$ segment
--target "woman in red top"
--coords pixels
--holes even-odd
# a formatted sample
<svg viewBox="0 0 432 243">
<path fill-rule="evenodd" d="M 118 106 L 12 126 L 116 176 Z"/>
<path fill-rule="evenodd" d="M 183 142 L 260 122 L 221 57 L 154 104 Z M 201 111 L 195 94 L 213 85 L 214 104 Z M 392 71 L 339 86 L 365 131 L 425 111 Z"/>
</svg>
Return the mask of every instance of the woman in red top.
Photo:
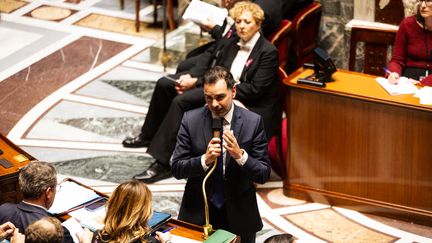
<svg viewBox="0 0 432 243">
<path fill-rule="evenodd" d="M 432 0 L 417 0 L 418 8 L 416 16 L 411 16 L 404 19 L 400 24 L 397 34 L 392 58 L 388 66 L 388 68 L 391 72 L 388 78 L 390 82 L 395 83 L 400 76 L 404 76 L 410 78 L 420 81 L 423 85 L 428 85 L 432 86 Z"/>
</svg>

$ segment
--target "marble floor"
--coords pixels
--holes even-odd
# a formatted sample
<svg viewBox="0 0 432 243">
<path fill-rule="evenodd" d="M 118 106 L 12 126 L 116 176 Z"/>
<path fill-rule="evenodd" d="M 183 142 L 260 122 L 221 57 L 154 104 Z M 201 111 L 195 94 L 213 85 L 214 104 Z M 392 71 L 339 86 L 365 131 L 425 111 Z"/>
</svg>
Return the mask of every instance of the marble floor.
<svg viewBox="0 0 432 243">
<path fill-rule="evenodd" d="M 155 82 L 161 76 L 174 72 L 176 63 L 184 57 L 185 52 L 194 46 L 200 39 L 197 27 L 187 23 L 179 29 L 167 34 L 168 38 L 167 45 L 173 60 L 164 68 L 160 62 L 163 31 L 152 24 L 153 6 L 146 2 L 140 11 L 141 31 L 135 32 L 134 1 L 126 1 L 125 9 L 120 11 L 119 0 L 0 0 L 0 132 L 36 158 L 54 163 L 59 172 L 59 178 L 71 177 L 109 195 L 118 183 L 130 179 L 133 174 L 146 168 L 152 160 L 145 148 L 135 149 L 122 148 L 121 141 L 125 136 L 137 134 L 144 119 Z M 432 242 L 432 228 L 360 213 L 351 210 L 289 198 L 283 195 L 282 182 L 277 175 L 273 175 L 268 183 L 258 186 L 257 196 L 264 227 L 258 234 L 257 242 L 262 242 L 271 235 L 285 232 L 293 234 L 300 242 Z M 166 211 L 176 217 L 186 181 L 170 178 L 149 186 L 154 194 L 154 208 L 159 211 Z"/>
</svg>

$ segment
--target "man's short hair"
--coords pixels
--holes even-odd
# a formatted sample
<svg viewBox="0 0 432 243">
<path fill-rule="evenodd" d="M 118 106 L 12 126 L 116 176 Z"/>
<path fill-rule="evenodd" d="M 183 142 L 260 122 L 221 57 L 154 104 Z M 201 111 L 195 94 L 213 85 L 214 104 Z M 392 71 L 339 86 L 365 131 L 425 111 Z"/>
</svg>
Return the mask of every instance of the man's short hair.
<svg viewBox="0 0 432 243">
<path fill-rule="evenodd" d="M 51 217 L 44 217 L 34 222 L 27 227 L 25 231 L 25 243 L 61 243 L 63 240 L 63 232 L 64 234 L 63 228 L 59 220 L 55 218 Z"/>
<path fill-rule="evenodd" d="M 294 238 L 291 234 L 285 233 L 286 234 L 282 234 L 274 235 L 268 238 L 263 242 L 265 243 L 290 243 L 294 242 L 295 239 Z"/>
<path fill-rule="evenodd" d="M 203 76 L 203 85 L 208 84 L 213 84 L 222 79 L 226 82 L 227 86 L 228 89 L 232 89 L 235 83 L 234 79 L 232 75 L 229 70 L 223 67 L 219 66 L 216 66 L 206 71 Z"/>
<path fill-rule="evenodd" d="M 38 161 L 33 161 L 29 163 L 29 164 L 22 168 L 19 174 L 19 184 L 21 191 L 23 194 L 24 199 L 36 199 L 43 195 L 44 192 L 50 187 L 55 189 L 57 182 L 57 174 L 54 166 L 46 162 Z"/>
</svg>

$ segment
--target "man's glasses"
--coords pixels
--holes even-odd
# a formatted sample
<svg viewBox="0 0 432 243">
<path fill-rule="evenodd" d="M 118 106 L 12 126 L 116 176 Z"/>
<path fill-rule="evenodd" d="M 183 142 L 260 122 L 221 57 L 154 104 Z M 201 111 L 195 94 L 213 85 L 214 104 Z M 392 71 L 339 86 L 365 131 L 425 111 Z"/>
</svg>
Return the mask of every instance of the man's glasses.
<svg viewBox="0 0 432 243">
<path fill-rule="evenodd" d="M 427 7 L 431 7 L 432 5 L 432 0 L 417 0 L 418 5 L 419 4 L 422 4 L 424 2 Z"/>
</svg>

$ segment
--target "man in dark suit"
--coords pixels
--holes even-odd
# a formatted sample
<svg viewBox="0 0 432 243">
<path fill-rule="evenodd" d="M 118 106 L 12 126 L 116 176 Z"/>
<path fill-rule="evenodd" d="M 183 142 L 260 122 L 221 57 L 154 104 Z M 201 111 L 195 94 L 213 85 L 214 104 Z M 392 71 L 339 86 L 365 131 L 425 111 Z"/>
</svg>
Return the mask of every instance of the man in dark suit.
<svg viewBox="0 0 432 243">
<path fill-rule="evenodd" d="M 23 201 L 18 204 L 8 203 L 2 204 L 0 207 L 0 222 L 4 222 L 11 221 L 19 230 L 19 232 L 24 232 L 28 225 L 35 221 L 47 216 L 51 216 L 47 210 L 52 206 L 56 194 L 57 178 L 57 174 L 55 168 L 49 163 L 38 161 L 33 161 L 23 168 L 21 170 L 19 174 L 19 184 L 23 197 Z M 64 235 L 63 242 L 73 242 L 70 232 L 64 227 Z"/>
<path fill-rule="evenodd" d="M 137 145 L 148 145 L 147 152 L 157 160 L 149 168 L 142 173 L 134 176 L 134 178 L 149 183 L 166 178 L 171 175 L 169 162 L 175 146 L 177 132 L 184 112 L 202 106 L 205 102 L 201 85 L 201 78 L 204 72 L 215 65 L 226 67 L 237 72 L 236 79 L 238 83 L 236 87 L 237 93 L 236 99 L 250 110 L 262 116 L 268 138 L 275 134 L 280 116 L 278 109 L 275 105 L 278 101 L 278 95 L 277 91 L 278 79 L 277 73 L 278 67 L 278 50 L 259 33 L 264 14 L 261 8 L 256 4 L 248 2 L 238 2 L 232 10 L 238 15 L 242 15 L 242 11 L 255 13 L 249 16 L 247 23 L 243 19 L 236 24 L 236 28 L 241 29 L 241 34 L 223 40 L 203 54 L 199 62 L 186 74 L 177 74 L 172 76 L 174 80 L 180 80 L 181 84 L 170 79 L 164 78 L 159 79 L 154 90 L 147 116 L 140 135 L 135 138 L 126 139 L 123 143 L 125 147 L 133 147 Z M 243 57 L 242 61 L 236 61 L 239 56 Z M 234 20 L 241 16 L 233 16 Z M 246 45 L 240 48 L 239 44 Z"/>
<path fill-rule="evenodd" d="M 182 201 L 178 219 L 199 225 L 205 225 L 204 201 L 201 188 L 204 178 L 218 157 L 218 165 L 210 176 L 206 185 L 207 198 L 210 198 L 209 208 L 210 224 L 217 229 L 225 229 L 241 237 L 241 242 L 255 242 L 256 232 L 260 230 L 263 226 L 257 205 L 255 183 L 264 183 L 268 180 L 271 170 L 267 150 L 267 142 L 262 119 L 259 115 L 233 104 L 233 100 L 236 94 L 233 77 L 227 69 L 217 66 L 205 73 L 203 78 L 204 94 L 207 106 L 192 110 L 185 113 L 182 120 L 172 161 L 172 173 L 178 179 L 187 178 L 185 190 Z M 217 117 L 224 119 L 222 146 L 220 137 L 213 137 L 212 130 L 212 119 Z"/>
</svg>

